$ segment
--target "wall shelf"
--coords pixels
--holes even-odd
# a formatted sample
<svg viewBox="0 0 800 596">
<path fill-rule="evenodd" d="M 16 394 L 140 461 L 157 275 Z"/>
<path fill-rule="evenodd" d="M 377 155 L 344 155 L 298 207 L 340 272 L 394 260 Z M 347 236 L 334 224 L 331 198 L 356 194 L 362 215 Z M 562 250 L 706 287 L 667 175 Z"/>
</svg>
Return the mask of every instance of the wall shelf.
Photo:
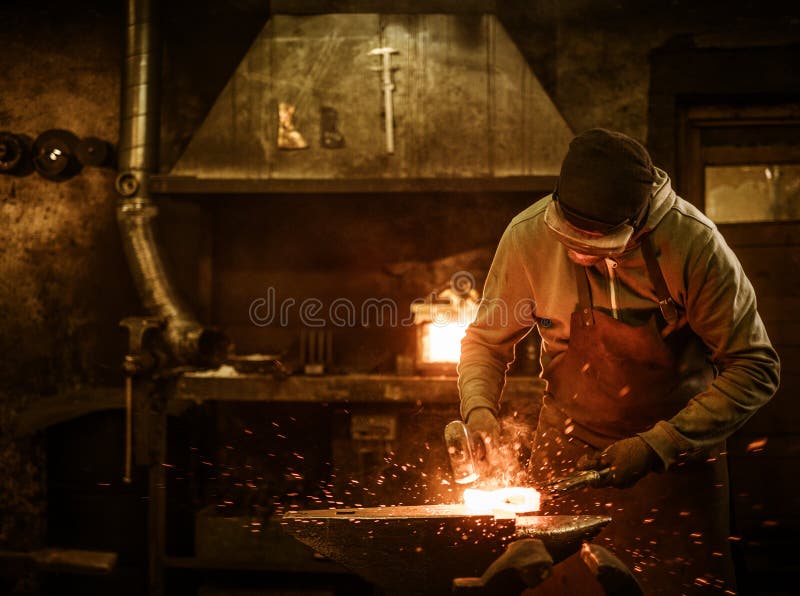
<svg viewBox="0 0 800 596">
<path fill-rule="evenodd" d="M 191 176 L 157 175 L 150 178 L 150 187 L 153 192 L 161 194 L 214 194 L 218 195 L 239 194 L 303 194 L 440 192 L 527 192 L 544 194 L 553 191 L 557 176 L 521 176 L 474 178 L 415 178 L 401 179 L 397 178 L 331 179 L 251 179 L 199 178 Z"/>
</svg>

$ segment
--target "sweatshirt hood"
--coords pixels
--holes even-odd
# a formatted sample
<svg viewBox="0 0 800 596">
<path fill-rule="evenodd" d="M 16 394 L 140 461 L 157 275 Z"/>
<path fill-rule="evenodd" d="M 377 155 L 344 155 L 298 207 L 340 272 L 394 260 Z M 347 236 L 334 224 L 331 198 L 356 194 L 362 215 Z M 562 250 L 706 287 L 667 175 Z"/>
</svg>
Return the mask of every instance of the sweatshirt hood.
<svg viewBox="0 0 800 596">
<path fill-rule="evenodd" d="M 656 227 L 674 205 L 676 200 L 676 194 L 672 188 L 670 178 L 664 170 L 656 167 L 656 172 L 654 184 L 655 189 L 652 195 L 649 213 L 642 229 L 636 236 L 637 238 L 647 233 Z"/>
<path fill-rule="evenodd" d="M 544 222 L 548 230 L 552 234 L 566 247 L 580 253 L 607 257 L 620 255 L 638 246 L 642 238 L 655 228 L 674 205 L 676 196 L 672 189 L 669 177 L 663 170 L 655 167 L 655 177 L 646 219 L 640 229 L 636 230 L 628 223 L 620 224 L 607 233 L 600 235 L 582 230 L 572 225 L 562 212 L 559 203 L 550 195 L 544 214 Z"/>
</svg>

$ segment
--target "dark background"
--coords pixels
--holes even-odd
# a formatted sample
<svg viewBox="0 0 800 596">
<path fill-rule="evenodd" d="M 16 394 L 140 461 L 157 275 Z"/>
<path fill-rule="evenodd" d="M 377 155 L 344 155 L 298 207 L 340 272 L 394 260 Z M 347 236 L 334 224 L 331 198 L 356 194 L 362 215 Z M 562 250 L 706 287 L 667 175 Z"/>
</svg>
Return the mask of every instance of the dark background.
<svg viewBox="0 0 800 596">
<path fill-rule="evenodd" d="M 34 175 L 0 179 L 0 549 L 23 550 L 49 544 L 118 550 L 137 594 L 144 557 L 143 514 L 144 488 L 119 486 L 122 438 L 120 366 L 126 341 L 117 321 L 141 310 L 118 239 L 112 170 L 88 168 L 69 181 L 54 184 Z M 256 287 L 275 286 L 286 295 L 359 298 L 376 294 L 407 302 L 442 283 L 440 263 L 466 264 L 480 278 L 508 220 L 535 198 L 524 193 L 461 192 L 366 195 L 296 195 L 177 198 L 165 205 L 161 225 L 177 282 L 204 321 L 229 328 L 240 352 L 297 351 L 297 331 L 248 326 L 245 311 Z M 800 10 L 781 2 L 622 1 L 601 3 L 579 0 L 528 2 L 496 2 L 496 13 L 573 131 L 603 125 L 648 142 L 658 163 L 676 174 L 677 130 L 660 117 L 668 90 L 680 87 L 681 101 L 696 95 L 798 101 L 800 84 L 790 68 L 774 76 L 776 48 L 795 48 L 800 38 Z M 82 0 L 74 2 L 6 2 L 0 5 L 0 128 L 31 136 L 55 127 L 117 143 L 124 3 Z M 773 403 L 746 426 L 732 445 L 738 524 L 747 545 L 746 564 L 753 590 L 783 594 L 799 568 L 786 556 L 798 529 L 796 471 L 800 408 L 793 402 L 796 373 L 796 320 L 782 315 L 797 293 L 798 235 L 792 231 L 769 249 L 770 259 L 783 264 L 779 272 L 764 267 L 763 252 L 743 250 L 742 262 L 768 305 L 761 310 L 784 361 L 784 388 Z M 260 2 L 249 0 L 177 0 L 166 3 L 160 170 L 168 173 L 273 10 L 394 12 L 435 11 L 428 2 Z M 361 330 L 337 335 L 337 367 L 344 371 L 387 372 L 413 339 L 407 330 Z M 197 429 L 215 428 L 221 444 L 237 419 L 268 425 L 253 409 L 244 413 L 199 411 L 177 425 L 174 460 L 193 470 L 191 446 L 216 454 L 216 442 L 198 447 Z M 736 51 L 705 71 L 693 64 L 693 55 Z M 425 421 L 412 409 L 402 415 L 429 431 L 451 412 L 437 413 Z M 50 583 L 30 577 L 17 588 L 32 593 Z M 220 496 L 196 495 L 186 488 L 184 502 L 205 503 Z M 747 452 L 748 443 L 768 436 L 765 449 Z M 774 293 L 774 276 L 782 278 L 782 293 Z M 736 60 L 750 55 L 744 71 Z M 300 433 L 315 433 L 316 421 Z M 289 413 L 272 412 L 273 421 Z"/>
</svg>

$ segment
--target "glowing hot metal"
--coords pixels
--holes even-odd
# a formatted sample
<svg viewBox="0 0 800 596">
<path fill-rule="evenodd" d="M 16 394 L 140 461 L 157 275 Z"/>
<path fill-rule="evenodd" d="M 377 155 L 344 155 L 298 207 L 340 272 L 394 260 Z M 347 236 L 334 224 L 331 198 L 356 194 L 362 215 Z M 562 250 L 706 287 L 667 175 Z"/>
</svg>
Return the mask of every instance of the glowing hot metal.
<svg viewBox="0 0 800 596">
<path fill-rule="evenodd" d="M 524 513 L 538 511 L 540 507 L 540 493 L 533 488 L 519 487 L 508 487 L 494 490 L 465 489 L 464 494 L 464 502 L 467 508 L 473 511 L 490 513 L 498 511 L 512 513 Z"/>
</svg>

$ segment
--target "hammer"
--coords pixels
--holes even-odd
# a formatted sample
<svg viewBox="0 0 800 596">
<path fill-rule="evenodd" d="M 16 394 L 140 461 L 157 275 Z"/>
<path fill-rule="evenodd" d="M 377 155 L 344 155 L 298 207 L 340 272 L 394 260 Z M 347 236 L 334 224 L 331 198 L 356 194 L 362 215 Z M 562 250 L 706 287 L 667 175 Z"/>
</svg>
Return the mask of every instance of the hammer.
<svg viewBox="0 0 800 596">
<path fill-rule="evenodd" d="M 445 426 L 444 436 L 455 483 L 464 485 L 473 483 L 481 477 L 481 464 L 485 464 L 486 449 L 481 438 L 471 434 L 465 424 L 459 420 L 454 420 Z M 610 472 L 609 467 L 601 470 L 585 470 L 566 477 L 560 478 L 546 485 L 540 489 L 543 499 L 555 499 L 583 488 L 597 486 Z"/>
<path fill-rule="evenodd" d="M 465 424 L 459 420 L 454 420 L 446 425 L 444 432 L 445 441 L 455 482 L 459 484 L 471 484 L 480 478 L 480 473 L 477 463 L 485 460 L 486 449 L 481 438 L 471 434 Z"/>
</svg>

